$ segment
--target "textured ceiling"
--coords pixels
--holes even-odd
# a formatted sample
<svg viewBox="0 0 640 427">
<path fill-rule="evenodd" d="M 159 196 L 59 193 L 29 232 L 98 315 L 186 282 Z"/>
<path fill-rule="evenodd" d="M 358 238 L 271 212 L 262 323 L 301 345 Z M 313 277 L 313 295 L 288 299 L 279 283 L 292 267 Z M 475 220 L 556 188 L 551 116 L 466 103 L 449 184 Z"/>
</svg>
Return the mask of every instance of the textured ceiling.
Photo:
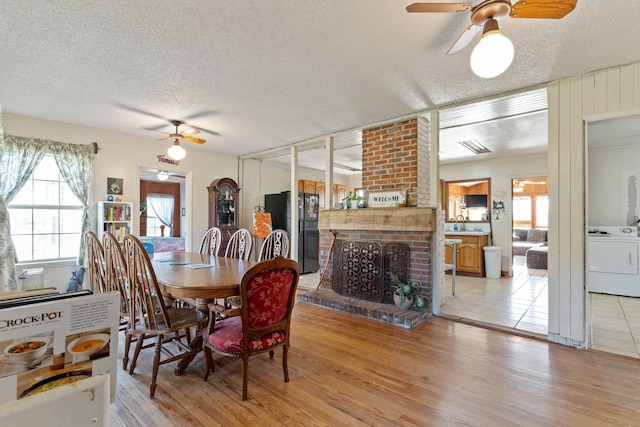
<svg viewBox="0 0 640 427">
<path fill-rule="evenodd" d="M 175 1 L 165 0 L 111 1 L 97 0 L 3 0 L 0 4 L 0 102 L 5 112 L 87 127 L 153 140 L 172 130 L 168 120 L 177 118 L 203 130 L 207 144 L 197 148 L 239 156 L 315 139 L 440 106 L 518 90 L 556 79 L 640 60 L 637 42 L 640 38 L 640 0 L 580 0 L 575 10 L 562 20 L 502 19 L 500 26 L 516 47 L 513 65 L 500 77 L 488 80 L 473 76 L 468 63 L 472 45 L 453 57 L 445 53 L 469 23 L 469 14 L 408 14 L 404 8 L 412 1 L 384 0 Z"/>
</svg>

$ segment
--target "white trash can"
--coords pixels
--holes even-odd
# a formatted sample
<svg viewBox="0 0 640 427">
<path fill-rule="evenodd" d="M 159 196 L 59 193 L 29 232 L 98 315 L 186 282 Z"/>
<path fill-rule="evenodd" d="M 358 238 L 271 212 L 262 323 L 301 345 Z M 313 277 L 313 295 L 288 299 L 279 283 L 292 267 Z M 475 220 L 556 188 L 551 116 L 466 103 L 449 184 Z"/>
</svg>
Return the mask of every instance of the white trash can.
<svg viewBox="0 0 640 427">
<path fill-rule="evenodd" d="M 487 278 L 496 279 L 501 277 L 501 254 L 502 248 L 498 246 L 486 246 L 483 248 L 484 252 L 484 256 L 486 275 Z"/>
</svg>

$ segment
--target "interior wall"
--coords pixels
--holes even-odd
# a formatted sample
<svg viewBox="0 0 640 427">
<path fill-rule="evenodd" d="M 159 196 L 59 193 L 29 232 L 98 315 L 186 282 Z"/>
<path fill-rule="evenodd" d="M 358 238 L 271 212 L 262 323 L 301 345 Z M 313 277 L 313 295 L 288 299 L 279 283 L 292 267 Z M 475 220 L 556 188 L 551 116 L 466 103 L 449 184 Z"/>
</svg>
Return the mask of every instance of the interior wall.
<svg viewBox="0 0 640 427">
<path fill-rule="evenodd" d="M 549 299 L 549 336 L 553 341 L 581 347 L 586 345 L 587 335 L 586 305 L 585 236 L 585 187 L 586 172 L 585 155 L 585 121 L 609 118 L 629 114 L 640 109 L 640 62 L 619 66 L 553 82 L 548 85 L 549 125 L 549 183 L 549 200 L 550 204 L 548 277 Z"/>
<path fill-rule="evenodd" d="M 626 146 L 622 147 L 615 147 L 590 149 L 588 157 L 588 174 L 589 178 L 588 193 L 588 225 L 610 226 L 629 225 L 635 225 L 638 218 L 638 207 L 637 203 L 640 190 L 640 146 Z"/>
<path fill-rule="evenodd" d="M 547 176 L 547 154 L 544 154 L 485 160 L 447 165 L 440 165 L 440 179 L 447 181 L 452 181 L 487 178 L 491 178 L 491 197 L 496 198 L 503 194 L 506 213 L 504 222 L 492 222 L 491 226 L 493 245 L 502 247 L 501 270 L 512 273 L 512 248 L 511 215 L 512 211 L 511 190 L 511 178 L 526 176 Z"/>
</svg>

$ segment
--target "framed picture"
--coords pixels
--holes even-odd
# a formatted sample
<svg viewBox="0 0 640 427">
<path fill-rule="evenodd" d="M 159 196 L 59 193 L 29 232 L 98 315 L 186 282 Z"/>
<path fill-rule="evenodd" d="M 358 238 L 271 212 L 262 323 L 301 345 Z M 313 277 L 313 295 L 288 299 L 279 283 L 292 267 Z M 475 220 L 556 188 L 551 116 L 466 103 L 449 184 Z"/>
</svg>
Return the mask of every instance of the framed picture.
<svg viewBox="0 0 640 427">
<path fill-rule="evenodd" d="M 123 179 L 121 178 L 107 178 L 107 194 L 110 195 L 122 195 L 123 193 Z"/>
</svg>

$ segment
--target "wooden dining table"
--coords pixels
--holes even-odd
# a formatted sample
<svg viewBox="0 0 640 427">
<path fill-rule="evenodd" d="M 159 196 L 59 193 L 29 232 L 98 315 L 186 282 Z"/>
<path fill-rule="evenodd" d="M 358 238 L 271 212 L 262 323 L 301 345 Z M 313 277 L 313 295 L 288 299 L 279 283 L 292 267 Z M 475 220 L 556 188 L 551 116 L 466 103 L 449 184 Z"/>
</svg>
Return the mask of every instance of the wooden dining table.
<svg viewBox="0 0 640 427">
<path fill-rule="evenodd" d="M 239 295 L 240 282 L 245 272 L 257 262 L 190 252 L 157 252 L 150 256 L 157 280 L 162 290 L 165 294 L 193 305 L 199 310 L 208 314 L 207 305 L 217 298 L 222 298 Z M 181 375 L 192 359 L 182 359 L 175 371 L 176 375 Z M 191 342 L 190 347 L 202 350 L 202 338 L 199 333 Z"/>
</svg>

